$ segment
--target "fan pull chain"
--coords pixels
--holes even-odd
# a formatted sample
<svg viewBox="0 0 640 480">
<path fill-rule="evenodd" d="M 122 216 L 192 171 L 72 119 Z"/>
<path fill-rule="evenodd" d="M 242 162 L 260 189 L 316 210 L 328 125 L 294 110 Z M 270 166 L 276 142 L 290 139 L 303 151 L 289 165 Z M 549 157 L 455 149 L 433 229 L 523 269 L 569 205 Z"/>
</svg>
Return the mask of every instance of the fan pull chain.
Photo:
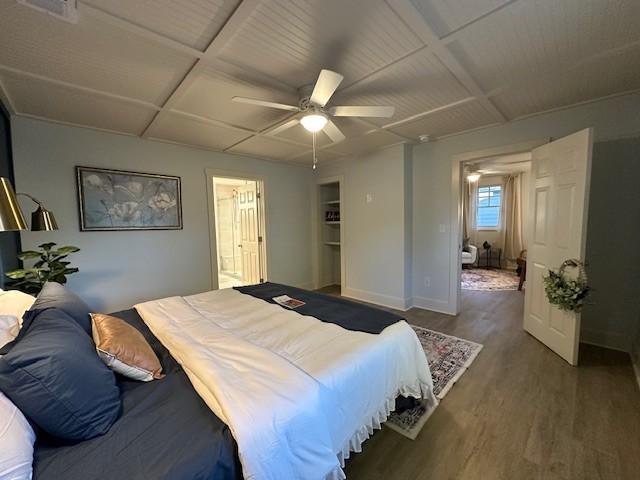
<svg viewBox="0 0 640 480">
<path fill-rule="evenodd" d="M 312 167 L 315 171 L 317 164 L 316 145 L 316 132 L 312 132 L 312 141 L 313 161 L 313 167 Z"/>
</svg>

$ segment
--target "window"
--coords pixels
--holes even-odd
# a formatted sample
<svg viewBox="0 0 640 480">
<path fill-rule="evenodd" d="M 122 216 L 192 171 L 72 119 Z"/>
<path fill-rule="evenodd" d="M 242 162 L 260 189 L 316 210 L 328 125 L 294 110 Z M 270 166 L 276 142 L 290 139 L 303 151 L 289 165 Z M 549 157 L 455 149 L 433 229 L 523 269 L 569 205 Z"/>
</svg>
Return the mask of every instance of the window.
<svg viewBox="0 0 640 480">
<path fill-rule="evenodd" d="M 476 211 L 477 229 L 495 229 L 499 227 L 500 223 L 501 199 L 501 185 L 478 186 L 477 213 Z"/>
</svg>

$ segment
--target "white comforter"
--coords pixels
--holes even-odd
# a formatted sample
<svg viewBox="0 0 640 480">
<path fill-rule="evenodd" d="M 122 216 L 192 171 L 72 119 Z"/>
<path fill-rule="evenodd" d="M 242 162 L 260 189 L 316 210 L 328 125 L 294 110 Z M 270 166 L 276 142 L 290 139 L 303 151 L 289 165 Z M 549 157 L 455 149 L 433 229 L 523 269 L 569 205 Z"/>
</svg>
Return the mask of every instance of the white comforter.
<svg viewBox="0 0 640 480">
<path fill-rule="evenodd" d="M 188 297 L 172 297 L 136 305 L 137 310 L 152 331 L 182 365 L 198 393 L 217 416 L 229 426 L 236 440 L 245 478 L 260 480 L 345 478 L 340 467 L 351 451 L 360 451 L 361 443 L 387 418 L 398 394 L 426 398 L 432 407 L 436 404 L 426 358 L 416 335 L 406 322 L 398 322 L 377 335 L 351 331 L 226 288 Z"/>
</svg>

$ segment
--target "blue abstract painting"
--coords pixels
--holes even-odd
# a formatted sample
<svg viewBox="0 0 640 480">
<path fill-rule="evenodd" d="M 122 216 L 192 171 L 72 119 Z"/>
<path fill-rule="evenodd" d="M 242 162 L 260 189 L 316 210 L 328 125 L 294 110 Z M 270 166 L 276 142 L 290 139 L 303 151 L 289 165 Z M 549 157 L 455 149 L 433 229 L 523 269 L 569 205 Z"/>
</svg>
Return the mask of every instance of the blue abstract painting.
<svg viewBox="0 0 640 480">
<path fill-rule="evenodd" d="M 80 226 L 82 231 L 123 230 L 161 230 L 182 228 L 181 193 L 180 177 L 83 167 L 76 167 L 79 194 Z"/>
</svg>

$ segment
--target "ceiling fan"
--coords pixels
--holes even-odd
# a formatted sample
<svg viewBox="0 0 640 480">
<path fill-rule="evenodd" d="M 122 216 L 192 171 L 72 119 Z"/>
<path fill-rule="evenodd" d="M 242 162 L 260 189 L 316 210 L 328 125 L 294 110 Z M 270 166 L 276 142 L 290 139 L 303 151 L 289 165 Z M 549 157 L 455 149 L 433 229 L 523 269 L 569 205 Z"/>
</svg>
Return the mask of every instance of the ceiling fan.
<svg viewBox="0 0 640 480">
<path fill-rule="evenodd" d="M 320 73 L 316 82 L 311 91 L 310 95 L 304 95 L 300 100 L 297 106 L 237 96 L 231 99 L 236 102 L 271 108 L 303 113 L 302 117 L 289 120 L 270 132 L 271 136 L 280 133 L 300 124 L 308 131 L 312 133 L 313 147 L 313 166 L 315 170 L 317 164 L 316 151 L 316 132 L 323 131 L 335 143 L 343 141 L 346 137 L 329 117 L 374 117 L 383 118 L 390 117 L 394 114 L 395 108 L 388 106 L 337 106 L 327 107 L 328 102 L 344 78 L 341 74 L 323 68 Z"/>
</svg>

